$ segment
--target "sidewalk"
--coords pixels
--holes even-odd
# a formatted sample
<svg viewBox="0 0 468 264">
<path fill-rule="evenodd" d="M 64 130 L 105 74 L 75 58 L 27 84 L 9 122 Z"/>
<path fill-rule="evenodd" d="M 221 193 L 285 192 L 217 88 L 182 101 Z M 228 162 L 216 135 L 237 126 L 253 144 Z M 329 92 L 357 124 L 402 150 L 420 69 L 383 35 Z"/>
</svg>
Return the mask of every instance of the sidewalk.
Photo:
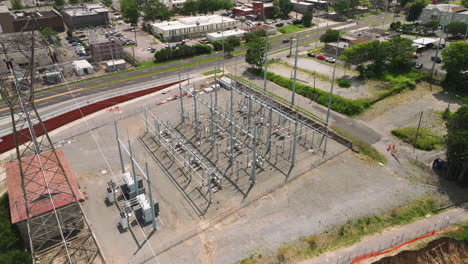
<svg viewBox="0 0 468 264">
<path fill-rule="evenodd" d="M 300 262 L 302 264 L 322 264 L 326 263 L 335 264 L 343 264 L 352 262 L 357 257 L 370 252 L 381 252 L 411 240 L 425 235 L 435 230 L 440 230 L 452 224 L 459 223 L 468 220 L 468 205 L 464 204 L 462 207 L 451 209 L 437 215 L 429 217 L 407 225 L 388 229 L 381 233 L 364 238 L 363 240 L 349 247 L 340 249 L 327 253 L 315 258 Z"/>
</svg>

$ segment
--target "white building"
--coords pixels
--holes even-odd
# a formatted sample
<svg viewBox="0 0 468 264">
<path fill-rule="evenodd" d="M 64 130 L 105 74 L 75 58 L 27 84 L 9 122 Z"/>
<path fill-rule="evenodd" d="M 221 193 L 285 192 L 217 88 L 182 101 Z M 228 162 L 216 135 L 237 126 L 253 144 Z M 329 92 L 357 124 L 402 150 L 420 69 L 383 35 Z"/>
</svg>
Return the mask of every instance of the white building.
<svg viewBox="0 0 468 264">
<path fill-rule="evenodd" d="M 106 71 L 108 72 L 112 72 L 118 70 L 125 70 L 126 68 L 126 64 L 125 60 L 121 59 L 117 60 L 113 60 L 109 61 L 106 62 Z"/>
<path fill-rule="evenodd" d="M 72 62 L 72 68 L 76 73 L 77 75 L 81 76 L 94 73 L 94 69 L 92 65 L 86 60 L 78 60 Z"/>
<path fill-rule="evenodd" d="M 235 30 L 230 30 L 222 32 L 218 32 L 208 33 L 206 36 L 207 40 L 211 42 L 220 41 L 229 37 L 234 36 L 238 37 L 242 39 L 243 38 L 245 33 L 247 33 L 246 31 L 238 29 L 233 29 Z"/>
<path fill-rule="evenodd" d="M 437 42 L 437 40 L 432 38 L 417 38 L 419 39 L 414 39 L 413 42 L 412 46 L 417 48 L 418 49 L 429 47 L 433 45 L 433 44 Z"/>
<path fill-rule="evenodd" d="M 224 30 L 230 30 L 239 28 L 241 26 L 241 22 L 234 19 L 217 15 L 212 15 L 208 16 L 202 16 L 181 18 L 176 21 L 172 21 L 157 23 L 151 25 L 152 33 L 156 36 L 164 40 L 171 41 L 177 41 L 188 38 L 193 38 L 204 37 L 207 33 L 216 32 Z"/>
<path fill-rule="evenodd" d="M 425 24 L 432 20 L 439 20 L 442 25 L 446 25 L 452 22 L 459 22 L 468 23 L 468 12 L 466 8 L 462 6 L 458 5 L 450 4 L 438 4 L 436 5 L 432 4 L 428 4 L 423 10 L 420 17 L 421 24 Z"/>
<path fill-rule="evenodd" d="M 186 0 L 167 0 L 163 2 L 171 11 L 176 11 L 182 8 L 183 8 L 184 4 L 185 4 Z"/>
</svg>

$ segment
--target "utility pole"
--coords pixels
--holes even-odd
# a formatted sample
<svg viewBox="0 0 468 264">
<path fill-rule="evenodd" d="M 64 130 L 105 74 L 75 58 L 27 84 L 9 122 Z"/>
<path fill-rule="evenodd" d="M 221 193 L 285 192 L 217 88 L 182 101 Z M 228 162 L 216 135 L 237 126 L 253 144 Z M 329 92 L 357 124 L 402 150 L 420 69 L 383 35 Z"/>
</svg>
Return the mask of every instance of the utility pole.
<svg viewBox="0 0 468 264">
<path fill-rule="evenodd" d="M 298 51 L 299 35 L 297 35 L 296 38 L 296 48 L 295 55 L 294 70 L 293 83 L 292 92 L 291 105 L 294 106 L 295 102 L 296 85 L 297 79 L 297 65 L 298 55 Z"/>
<path fill-rule="evenodd" d="M 417 141 L 418 135 L 419 137 L 419 132 L 422 119 L 423 113 L 424 112 L 421 112 L 419 121 L 416 133 L 414 142 L 413 143 L 413 153 L 415 153 L 415 146 Z"/>
</svg>

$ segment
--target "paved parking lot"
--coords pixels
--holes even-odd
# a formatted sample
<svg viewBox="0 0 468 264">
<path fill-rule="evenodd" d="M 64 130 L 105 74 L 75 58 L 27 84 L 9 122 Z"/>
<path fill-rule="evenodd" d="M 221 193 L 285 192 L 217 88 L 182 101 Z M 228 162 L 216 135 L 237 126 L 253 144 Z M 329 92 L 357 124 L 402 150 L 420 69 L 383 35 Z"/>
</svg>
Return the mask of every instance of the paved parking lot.
<svg viewBox="0 0 468 264">
<path fill-rule="evenodd" d="M 428 49 L 421 52 L 419 58 L 413 60 L 417 63 L 422 63 L 423 65 L 423 69 L 427 70 L 431 70 L 433 66 L 433 62 L 431 59 L 432 56 L 436 56 L 437 49 Z M 445 74 L 447 72 L 441 68 L 443 64 L 443 60 L 442 63 L 435 63 L 434 74 L 436 75 L 441 73 Z M 442 56 L 441 54 L 442 50 L 439 50 L 437 56 L 441 58 L 442 60 Z"/>
</svg>

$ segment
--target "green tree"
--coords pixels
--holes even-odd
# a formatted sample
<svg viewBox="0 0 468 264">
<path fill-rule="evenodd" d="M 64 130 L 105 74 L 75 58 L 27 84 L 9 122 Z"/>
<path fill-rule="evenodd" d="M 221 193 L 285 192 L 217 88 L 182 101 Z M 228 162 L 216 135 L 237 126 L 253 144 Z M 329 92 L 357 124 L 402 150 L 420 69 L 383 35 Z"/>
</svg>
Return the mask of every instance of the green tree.
<svg viewBox="0 0 468 264">
<path fill-rule="evenodd" d="M 467 24 L 462 22 L 451 22 L 445 26 L 445 30 L 449 33 L 453 35 L 460 34 L 465 34 L 467 28 Z"/>
<path fill-rule="evenodd" d="M 143 19 L 146 23 L 148 21 L 163 20 L 167 20 L 171 17 L 171 13 L 167 6 L 163 3 L 157 0 L 150 0 L 145 3 L 143 10 L 144 16 L 143 14 Z"/>
<path fill-rule="evenodd" d="M 113 2 L 113 0 L 102 0 L 102 3 L 105 4 L 103 5 L 108 7 L 112 6 Z"/>
<path fill-rule="evenodd" d="M 265 38 L 260 37 L 257 35 L 253 35 L 251 41 L 247 43 L 248 48 L 246 53 L 245 60 L 251 67 L 257 68 L 261 68 L 264 62 L 265 45 L 266 43 Z"/>
<path fill-rule="evenodd" d="M 74 5 L 72 4 L 76 4 L 80 1 L 76 0 L 68 0 L 68 3 Z"/>
<path fill-rule="evenodd" d="M 231 36 L 231 37 L 226 38 L 224 42 L 224 51 L 227 52 L 227 53 L 229 56 L 231 52 L 235 50 L 236 47 L 240 46 L 241 42 L 239 38 L 235 36 Z"/>
<path fill-rule="evenodd" d="M 54 0 L 54 5 L 60 7 L 65 5 L 65 0 Z"/>
<path fill-rule="evenodd" d="M 140 12 L 136 2 L 132 0 L 120 0 L 121 14 L 125 22 L 130 24 L 135 27 L 138 23 L 138 19 L 140 15 Z"/>
<path fill-rule="evenodd" d="M 230 0 L 219 0 L 221 1 L 220 8 L 221 9 L 223 9 L 227 11 L 232 9 L 234 7 L 234 3 Z"/>
<path fill-rule="evenodd" d="M 304 27 L 308 27 L 312 26 L 312 14 L 311 12 L 308 12 L 304 13 L 304 14 L 302 18 L 302 23 Z"/>
<path fill-rule="evenodd" d="M 447 148 L 448 170 L 448 178 L 455 180 L 465 186 L 468 186 L 468 106 L 464 105 L 458 109 L 450 120 L 447 125 L 448 132 L 447 137 Z"/>
<path fill-rule="evenodd" d="M 18 10 L 23 9 L 23 6 L 21 0 L 11 0 L 11 5 L 13 10 Z"/>
<path fill-rule="evenodd" d="M 325 33 L 323 33 L 320 37 L 320 41 L 326 43 L 335 42 L 339 40 L 339 30 L 327 29 Z"/>
<path fill-rule="evenodd" d="M 274 6 L 278 15 L 281 17 L 286 18 L 288 17 L 290 12 L 292 11 L 294 7 L 290 0 L 275 0 L 273 3 Z"/>
<path fill-rule="evenodd" d="M 351 2 L 346 0 L 342 0 L 337 2 L 336 2 L 332 9 L 334 9 L 336 13 L 341 14 L 341 17 L 348 17 L 350 11 L 352 7 L 350 3 Z"/>
<path fill-rule="evenodd" d="M 442 68 L 446 70 L 447 74 L 446 75 L 445 82 L 447 85 L 463 92 L 468 92 L 467 74 L 468 70 L 468 43 L 463 41 L 456 41 L 458 42 L 453 42 L 444 49 L 442 50 L 443 64 Z"/>
<path fill-rule="evenodd" d="M 371 78 L 381 76 L 386 71 L 397 73 L 407 72 L 411 69 L 410 58 L 410 54 L 414 52 L 411 40 L 402 38 L 394 38 L 387 41 L 375 41 L 358 44 L 344 50 L 341 57 L 346 63 L 362 63 L 369 62 L 369 64 L 360 68 L 359 71 L 362 77 Z"/>
<path fill-rule="evenodd" d="M 370 0 L 360 0 L 359 3 L 360 6 L 365 7 L 369 7 L 371 4 Z"/>
<path fill-rule="evenodd" d="M 424 23 L 424 27 L 426 27 L 428 29 L 433 31 L 437 29 L 440 25 L 440 21 L 438 20 L 430 20 L 432 21 L 428 21 L 425 25 Z"/>
<path fill-rule="evenodd" d="M 215 42 L 211 43 L 213 47 L 214 50 L 217 51 L 221 51 L 222 49 L 223 44 L 222 43 L 221 41 L 213 41 Z"/>
<path fill-rule="evenodd" d="M 197 14 L 199 9 L 198 4 L 199 4 L 197 0 L 189 0 L 185 2 L 183 6 L 179 12 L 184 15 L 195 15 Z"/>
<path fill-rule="evenodd" d="M 461 0 L 461 5 L 465 7 L 466 8 L 468 8 L 468 0 Z"/>
<path fill-rule="evenodd" d="M 411 6 L 409 9 L 408 14 L 406 18 L 407 21 L 412 22 L 413 22 L 419 19 L 420 15 L 421 14 L 423 9 L 425 8 L 427 4 L 426 3 L 422 1 L 418 1 L 411 5 Z"/>
</svg>

